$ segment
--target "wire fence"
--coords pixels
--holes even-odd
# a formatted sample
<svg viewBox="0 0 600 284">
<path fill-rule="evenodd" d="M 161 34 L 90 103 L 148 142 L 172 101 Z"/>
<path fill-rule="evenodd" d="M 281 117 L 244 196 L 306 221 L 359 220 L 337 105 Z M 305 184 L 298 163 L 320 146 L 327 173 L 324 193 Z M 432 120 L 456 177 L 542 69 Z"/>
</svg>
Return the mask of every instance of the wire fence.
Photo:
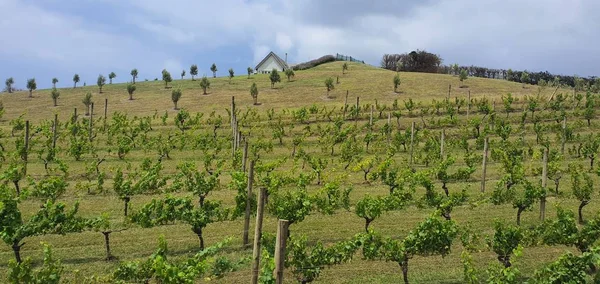
<svg viewBox="0 0 600 284">
<path fill-rule="evenodd" d="M 364 64 L 365 62 L 362 60 L 357 59 L 352 57 L 353 56 L 348 56 L 337 53 L 336 54 L 336 61 L 347 61 L 360 63 Z"/>
</svg>

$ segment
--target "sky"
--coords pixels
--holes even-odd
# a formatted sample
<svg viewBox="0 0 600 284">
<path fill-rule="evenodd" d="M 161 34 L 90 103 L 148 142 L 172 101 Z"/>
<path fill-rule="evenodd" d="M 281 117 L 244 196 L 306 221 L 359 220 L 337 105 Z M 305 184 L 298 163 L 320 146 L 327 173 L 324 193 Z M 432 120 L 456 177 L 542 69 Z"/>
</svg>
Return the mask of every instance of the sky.
<svg viewBox="0 0 600 284">
<path fill-rule="evenodd" d="M 53 77 L 59 78 L 58 88 L 71 86 L 74 73 L 81 75 L 81 83 L 94 84 L 99 74 L 117 73 L 116 83 L 131 81 L 130 70 L 136 68 L 139 72 L 138 80 L 160 78 L 161 70 L 166 69 L 177 79 L 184 68 L 188 74 L 190 64 L 198 64 L 200 74 L 211 75 L 210 64 L 216 63 L 219 76 L 225 76 L 232 67 L 236 74 L 245 75 L 247 67 L 253 67 L 271 50 L 284 57 L 287 52 L 289 64 L 303 62 L 328 54 L 345 54 L 377 66 L 384 53 L 403 53 L 418 49 L 441 55 L 444 64 L 474 65 L 495 68 L 536 71 L 548 71 L 552 73 L 585 76 L 600 75 L 600 0 L 422 0 L 218 0 L 0 0 L 0 35 L 0 80 L 13 76 L 16 88 L 24 88 L 27 78 L 36 78 L 39 88 L 49 88 Z"/>
</svg>

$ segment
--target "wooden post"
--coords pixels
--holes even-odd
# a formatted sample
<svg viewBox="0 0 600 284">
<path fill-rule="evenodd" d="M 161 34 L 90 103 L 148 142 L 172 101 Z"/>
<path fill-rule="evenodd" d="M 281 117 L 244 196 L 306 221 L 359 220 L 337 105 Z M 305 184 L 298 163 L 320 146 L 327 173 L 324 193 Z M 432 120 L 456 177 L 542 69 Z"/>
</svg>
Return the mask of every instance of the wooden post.
<svg viewBox="0 0 600 284">
<path fill-rule="evenodd" d="M 440 154 L 442 159 L 444 159 L 444 151 L 445 135 L 445 129 L 442 129 L 441 133 L 440 144 Z"/>
<path fill-rule="evenodd" d="M 414 145 L 414 135 L 415 127 L 415 123 L 414 121 L 412 122 L 411 131 L 410 149 L 410 165 L 414 164 L 413 163 L 413 159 Z"/>
<path fill-rule="evenodd" d="M 75 123 L 77 120 L 77 108 L 74 108 L 72 123 Z"/>
<path fill-rule="evenodd" d="M 358 119 L 360 112 L 359 102 L 360 98 L 358 96 L 356 99 L 356 112 L 355 121 L 358 121 Z"/>
<path fill-rule="evenodd" d="M 53 140 L 52 147 L 54 151 L 56 148 L 57 137 L 58 119 L 58 114 L 55 114 L 53 125 Z"/>
<path fill-rule="evenodd" d="M 250 161 L 248 178 L 247 193 L 246 206 L 244 223 L 243 240 L 243 247 L 245 248 L 249 245 L 248 236 L 250 219 L 252 194 L 253 181 L 254 175 L 254 160 Z"/>
<path fill-rule="evenodd" d="M 372 128 L 373 126 L 373 117 L 374 107 L 375 106 L 371 105 L 370 114 L 369 127 Z"/>
<path fill-rule="evenodd" d="M 563 133 L 562 133 L 561 150 L 561 154 L 565 155 L 564 154 L 566 141 L 566 122 L 566 115 L 563 119 L 562 126 Z"/>
<path fill-rule="evenodd" d="M 89 141 L 91 142 L 93 139 L 93 117 L 94 103 L 91 103 L 90 108 L 91 109 L 89 119 Z"/>
<path fill-rule="evenodd" d="M 347 91 L 344 104 L 343 114 L 343 118 L 345 121 L 347 108 L 348 98 L 349 92 L 347 89 Z"/>
<path fill-rule="evenodd" d="M 108 100 L 109 99 L 105 98 L 104 110 L 103 125 L 103 129 L 106 129 L 107 114 L 108 104 Z"/>
<path fill-rule="evenodd" d="M 448 91 L 448 96 L 447 94 L 448 101 L 451 95 L 451 84 L 449 84 Z"/>
<path fill-rule="evenodd" d="M 23 161 L 25 162 L 25 166 L 27 165 L 28 159 L 29 144 L 30 132 L 30 124 L 29 120 L 27 120 L 25 126 L 25 138 L 24 136 L 25 142 L 23 156 Z"/>
<path fill-rule="evenodd" d="M 548 149 L 546 148 L 544 149 L 543 158 L 542 179 L 542 187 L 546 192 L 547 182 L 547 176 L 548 156 Z M 546 198 L 544 193 L 544 195 L 540 198 L 540 220 L 544 222 L 545 216 Z"/>
<path fill-rule="evenodd" d="M 261 243 L 263 218 L 264 211 L 264 207 L 266 195 L 266 188 L 262 187 L 259 192 L 258 197 L 256 220 L 255 228 L 253 252 L 252 265 L 252 278 L 251 283 L 254 284 L 258 283 L 260 257 L 261 251 Z"/>
<path fill-rule="evenodd" d="M 276 239 L 275 256 L 275 271 L 274 269 L 275 283 L 278 284 L 282 284 L 283 282 L 284 267 L 285 255 L 286 244 L 287 238 L 287 233 L 289 225 L 289 221 L 280 219 L 278 221 L 278 227 Z"/>
<path fill-rule="evenodd" d="M 248 142 L 246 138 L 243 139 L 244 143 L 243 154 L 242 167 L 242 171 L 245 172 L 246 172 L 246 168 L 248 153 Z"/>
<path fill-rule="evenodd" d="M 467 111 L 467 120 L 468 120 L 470 112 L 471 106 L 471 97 L 470 90 L 468 90 Z"/>
<path fill-rule="evenodd" d="M 235 104 L 235 98 L 236 97 L 232 96 L 231 101 L 231 122 L 230 122 L 232 130 L 232 157 L 235 157 L 236 145 L 235 141 L 236 139 L 237 132 L 236 125 Z"/>
<path fill-rule="evenodd" d="M 482 171 L 481 190 L 481 192 L 485 192 L 486 182 L 487 162 L 487 161 L 489 142 L 488 138 L 486 137 L 484 141 L 484 150 L 483 154 Z"/>
</svg>

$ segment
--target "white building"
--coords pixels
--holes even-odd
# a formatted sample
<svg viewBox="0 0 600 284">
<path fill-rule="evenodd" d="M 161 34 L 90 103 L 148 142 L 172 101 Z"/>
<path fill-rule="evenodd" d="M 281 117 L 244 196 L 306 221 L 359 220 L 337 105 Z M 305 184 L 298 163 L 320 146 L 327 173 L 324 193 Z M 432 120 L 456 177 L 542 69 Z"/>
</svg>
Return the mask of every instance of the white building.
<svg viewBox="0 0 600 284">
<path fill-rule="evenodd" d="M 270 52 L 255 68 L 256 72 L 259 74 L 265 74 L 269 73 L 274 69 L 281 72 L 286 70 L 289 68 L 286 62 L 286 61 L 283 60 L 273 52 Z"/>
</svg>

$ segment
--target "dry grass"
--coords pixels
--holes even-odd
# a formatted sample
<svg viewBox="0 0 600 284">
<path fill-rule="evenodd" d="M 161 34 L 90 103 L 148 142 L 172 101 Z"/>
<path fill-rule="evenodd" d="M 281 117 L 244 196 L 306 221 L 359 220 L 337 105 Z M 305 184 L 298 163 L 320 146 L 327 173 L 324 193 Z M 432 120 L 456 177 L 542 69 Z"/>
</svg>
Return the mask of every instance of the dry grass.
<svg viewBox="0 0 600 284">
<path fill-rule="evenodd" d="M 392 72 L 352 63 L 346 75 L 342 75 L 341 61 L 298 72 L 291 83 L 282 75 L 282 81 L 271 90 L 267 75 L 242 76 L 234 78 L 230 84 L 227 78 L 211 79 L 211 88 L 208 95 L 204 96 L 197 80 L 174 81 L 170 86 L 182 88 L 184 94 L 178 105 L 192 112 L 205 112 L 216 111 L 224 115 L 234 95 L 238 106 L 243 109 L 256 108 L 263 116 L 267 109 L 283 110 L 316 104 L 320 106 L 342 106 L 347 90 L 350 94 L 349 103 L 353 104 L 359 95 L 362 103 L 372 103 L 376 100 L 390 106 L 395 99 L 402 100 L 411 98 L 417 101 L 440 100 L 447 95 L 448 85 L 452 84 L 452 96 L 465 96 L 469 89 L 473 97 L 485 96 L 500 102 L 500 96 L 507 93 L 520 97 L 537 93 L 537 86 L 522 88 L 521 84 L 498 80 L 469 78 L 465 83 L 469 88 L 459 88 L 458 77 L 436 74 L 401 73 L 402 82 L 399 93 L 393 93 Z M 83 113 L 82 97 L 87 92 L 93 92 L 96 105 L 96 117 L 101 116 L 105 97 L 109 99 L 109 113 L 117 111 L 126 113 L 130 116 L 147 116 L 168 111 L 170 115 L 168 127 L 159 126 L 159 120 L 153 120 L 154 134 L 175 129 L 172 118 L 174 113 L 169 89 L 164 89 L 164 82 L 138 82 L 134 101 L 129 101 L 124 84 L 105 85 L 103 94 L 98 94 L 95 86 L 73 89 L 62 89 L 58 107 L 53 108 L 49 90 L 35 91 L 33 99 L 27 98 L 27 92 L 0 95 L 6 111 L 0 123 L 0 129 L 10 132 L 8 122 L 22 114 L 34 123 L 52 118 L 54 113 L 58 113 L 61 121 L 67 119 L 75 106 Z M 31 257 L 36 265 L 41 263 L 41 241 L 49 243 L 66 267 L 66 278 L 77 283 L 81 277 L 110 274 L 118 263 L 104 261 L 104 245 L 102 235 L 96 231 L 62 236 L 45 236 L 28 238 L 22 252 L 23 257 Z M 134 228 L 112 235 L 113 254 L 126 261 L 145 258 L 154 251 L 159 236 L 164 235 L 174 258 L 188 256 L 198 251 L 197 239 L 187 225 L 173 225 L 148 229 Z M 358 254 L 351 263 L 325 269 L 318 283 L 399 283 L 403 276 L 397 264 L 378 261 L 363 261 Z M 314 212 L 302 222 L 291 226 L 294 234 L 306 234 L 310 240 L 328 243 L 346 239 L 363 230 L 364 221 L 351 212 L 340 211 L 331 217 Z M 90 217 L 109 212 L 112 222 L 122 223 L 122 204 L 112 192 L 91 196 L 76 190 L 74 185 L 81 180 L 85 165 L 90 161 L 89 154 L 79 163 L 62 153 L 60 157 L 69 163 L 71 176 L 69 191 L 61 201 L 71 204 L 79 200 L 81 215 Z M 462 283 L 462 267 L 460 263 L 460 247 L 456 244 L 451 254 L 444 259 L 440 257 L 417 257 L 411 261 L 409 276 L 414 283 Z M 514 222 L 516 211 L 509 205 L 497 206 L 483 204 L 475 207 L 464 206 L 454 209 L 453 218 L 460 224 L 472 223 L 473 227 L 487 234 L 492 233 L 491 222 L 496 219 Z M 432 211 L 410 207 L 401 211 L 388 212 L 373 222 L 372 227 L 386 235 L 402 237 Z M 354 187 L 351 198 L 353 204 L 365 194 L 386 194 L 389 190 L 381 184 L 366 185 L 362 181 L 362 173 L 344 171 L 336 157 L 331 159 L 324 179 L 332 180 L 337 178 Z M 234 258 L 249 257 L 251 250 L 241 250 L 242 220 L 210 224 L 204 232 L 208 246 L 230 236 L 235 238 L 227 254 Z M 519 269 L 528 276 L 543 264 L 555 259 L 569 248 L 559 247 L 526 248 Z M 175 172 L 176 165 L 185 160 L 201 161 L 202 152 L 187 149 L 173 151 L 171 160 L 164 161 L 165 174 L 169 175 Z M 225 188 L 229 179 L 226 172 L 220 181 L 224 188 L 210 195 L 211 199 L 222 200 L 227 207 L 234 204 L 234 192 Z M 248 283 L 250 270 L 249 265 L 216 281 L 220 283 Z M 450 191 L 457 191 L 466 186 L 471 196 L 478 196 L 480 172 L 478 168 L 471 182 L 464 184 L 450 184 Z M 290 155 L 292 138 L 288 134 L 282 146 L 278 146 L 264 159 L 272 159 Z M 550 205 L 557 202 L 570 209 L 577 209 L 577 200 L 568 196 L 560 199 L 550 198 L 547 216 L 553 217 L 555 209 Z M 483 268 L 496 260 L 492 252 L 485 251 L 474 255 L 476 267 Z M 3 244 L 0 248 L 0 275 L 5 275 L 8 260 L 13 257 L 9 247 Z M 333 92 L 335 99 L 326 99 L 325 78 L 340 76 L 340 83 Z M 136 149 L 126 157 L 135 166 L 145 157 L 157 154 Z M 489 170 L 488 195 L 500 175 L 498 164 L 491 163 Z M 537 208 L 523 214 L 523 226 L 538 224 Z M 30 199 L 21 204 L 25 215 L 31 215 L 39 206 L 39 200 Z M 161 196 L 139 195 L 132 198 L 133 211 L 150 200 Z M 260 106 L 252 106 L 252 99 L 248 91 L 252 81 L 258 84 Z M 102 166 L 102 170 L 108 171 L 124 164 L 112 154 Z M 33 157 L 28 172 L 33 175 L 43 175 L 43 165 Z M 265 231 L 274 233 L 276 221 L 273 216 L 268 215 L 265 221 Z M 600 203 L 594 201 L 583 210 L 588 217 L 600 209 Z M 318 143 L 312 139 L 306 148 L 308 152 L 321 153 Z M 101 133 L 97 144 L 103 154 L 107 149 Z M 567 176 L 561 187 L 563 192 L 571 192 Z M 408 127 L 414 118 L 402 119 L 401 129 Z M 259 134 L 270 140 L 269 129 L 263 129 Z M 226 136 L 229 132 L 225 122 L 220 135 Z M 0 140 L 12 148 L 11 137 Z M 450 147 L 447 150 L 458 155 L 458 149 Z M 537 163 L 527 160 L 528 169 Z M 449 136 L 459 129 L 448 129 Z M 402 153 L 399 159 L 406 159 L 408 154 Z M 291 169 L 291 161 L 282 168 Z M 548 95 L 554 90 L 544 90 L 543 94 Z M 293 282 L 290 274 L 286 274 L 289 283 Z M 383 120 L 378 120 L 377 127 L 382 126 Z M 536 139 L 527 135 L 528 142 Z M 310 186 L 312 192 L 319 187 Z"/>
</svg>

